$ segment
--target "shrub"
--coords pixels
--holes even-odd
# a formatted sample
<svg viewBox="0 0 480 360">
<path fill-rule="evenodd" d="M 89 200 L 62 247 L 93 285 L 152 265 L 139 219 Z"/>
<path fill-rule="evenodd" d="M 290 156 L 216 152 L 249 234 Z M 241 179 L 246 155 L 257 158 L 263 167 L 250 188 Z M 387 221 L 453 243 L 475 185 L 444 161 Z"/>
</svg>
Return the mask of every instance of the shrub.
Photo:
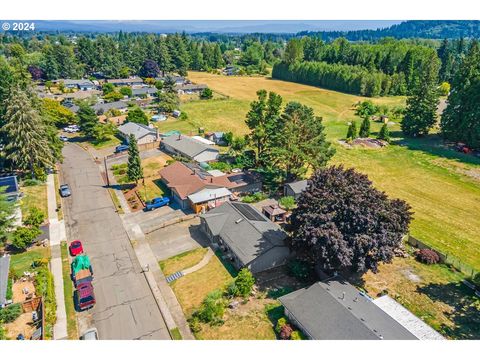
<svg viewBox="0 0 480 360">
<path fill-rule="evenodd" d="M 201 332 L 201 325 L 199 320 L 197 316 L 196 318 L 195 316 L 191 318 L 188 321 L 190 328 L 193 331 L 191 332 L 198 333 L 200 330 Z"/>
<path fill-rule="evenodd" d="M 42 182 L 36 179 L 25 179 L 23 183 L 24 186 L 34 186 L 42 184 Z"/>
<path fill-rule="evenodd" d="M 239 294 L 244 297 L 245 297 L 249 296 L 255 283 L 255 279 L 252 274 L 250 270 L 246 268 L 243 268 L 238 274 L 238 275 L 235 280 L 235 284 L 238 289 Z"/>
<path fill-rule="evenodd" d="M 200 98 L 203 99 L 211 99 L 213 97 L 213 93 L 211 89 L 209 88 L 205 88 L 200 94 Z"/>
<path fill-rule="evenodd" d="M 288 268 L 290 275 L 291 275 L 299 279 L 304 280 L 308 278 L 311 275 L 312 269 L 311 265 L 304 261 L 298 260 L 293 260 L 288 263 Z"/>
<path fill-rule="evenodd" d="M 291 333 L 290 339 L 293 340 L 303 340 L 303 337 L 301 333 L 299 332 L 301 331 L 296 330 Z"/>
<path fill-rule="evenodd" d="M 278 320 L 275 329 L 276 332 L 279 333 L 280 333 L 281 330 L 283 326 L 284 326 L 288 323 L 287 322 L 286 318 L 282 317 L 279 319 Z"/>
<path fill-rule="evenodd" d="M 225 301 L 222 296 L 222 292 L 220 290 L 216 290 L 209 293 L 203 301 L 200 309 L 196 311 L 192 316 L 195 317 L 200 321 L 204 323 L 209 323 L 214 325 L 219 324 L 223 321 L 222 319 L 224 314 L 225 308 Z"/>
<path fill-rule="evenodd" d="M 257 192 L 252 195 L 247 195 L 242 198 L 242 201 L 246 203 L 255 203 L 263 200 L 267 198 L 267 195 L 261 192 Z"/>
<path fill-rule="evenodd" d="M 435 264 L 439 262 L 440 260 L 438 253 L 433 250 L 429 249 L 421 249 L 417 251 L 416 256 L 417 260 L 423 263 L 428 264 Z"/>
<path fill-rule="evenodd" d="M 15 321 L 22 313 L 22 311 L 21 304 L 17 303 L 6 307 L 2 309 L 0 309 L 0 323 L 9 323 Z"/>
<path fill-rule="evenodd" d="M 236 281 L 232 281 L 227 287 L 226 291 L 227 295 L 231 297 L 235 297 L 240 295 L 240 292 L 235 282 Z"/>
<path fill-rule="evenodd" d="M 291 335 L 293 331 L 292 327 L 288 324 L 284 324 L 286 325 L 282 326 L 280 331 L 279 335 L 282 340 L 286 340 L 290 339 Z"/>
<path fill-rule="evenodd" d="M 24 250 L 30 246 L 33 242 L 37 236 L 38 236 L 42 233 L 40 229 L 36 228 L 24 227 L 19 227 L 12 233 L 11 240 L 12 246 L 19 250 Z"/>
<path fill-rule="evenodd" d="M 232 170 L 232 166 L 229 164 L 228 163 L 219 161 L 220 162 L 214 162 L 209 164 L 210 168 L 215 170 L 219 170 L 223 172 L 229 172 Z"/>
<path fill-rule="evenodd" d="M 45 305 L 45 318 L 47 323 L 53 325 L 56 320 L 56 302 L 53 276 L 47 267 L 42 267 L 37 270 L 37 274 L 35 277 L 35 287 L 36 291 L 44 297 Z"/>
<path fill-rule="evenodd" d="M 295 198 L 292 196 L 284 196 L 286 197 L 282 197 L 279 201 L 279 205 L 283 208 L 288 211 L 293 209 L 296 205 Z"/>
<path fill-rule="evenodd" d="M 29 209 L 28 215 L 24 221 L 25 225 L 34 227 L 38 227 L 44 222 L 45 218 L 45 213 L 40 210 L 40 209 L 36 207 L 33 207 Z"/>
</svg>

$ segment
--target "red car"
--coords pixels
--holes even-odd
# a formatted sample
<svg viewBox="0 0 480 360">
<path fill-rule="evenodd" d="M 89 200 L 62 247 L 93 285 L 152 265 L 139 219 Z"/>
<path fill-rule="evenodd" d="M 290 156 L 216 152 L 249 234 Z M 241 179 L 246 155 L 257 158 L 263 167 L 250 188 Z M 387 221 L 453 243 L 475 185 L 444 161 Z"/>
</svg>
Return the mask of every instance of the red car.
<svg viewBox="0 0 480 360">
<path fill-rule="evenodd" d="M 87 283 L 82 283 L 77 285 L 76 292 L 76 298 L 78 306 L 78 308 L 80 311 L 88 309 L 94 306 L 96 302 L 93 289 L 91 282 L 85 282 Z"/>
<path fill-rule="evenodd" d="M 83 247 L 81 241 L 77 240 L 73 240 L 75 241 L 72 241 L 69 247 L 69 249 L 71 256 L 75 256 L 83 253 Z"/>
</svg>

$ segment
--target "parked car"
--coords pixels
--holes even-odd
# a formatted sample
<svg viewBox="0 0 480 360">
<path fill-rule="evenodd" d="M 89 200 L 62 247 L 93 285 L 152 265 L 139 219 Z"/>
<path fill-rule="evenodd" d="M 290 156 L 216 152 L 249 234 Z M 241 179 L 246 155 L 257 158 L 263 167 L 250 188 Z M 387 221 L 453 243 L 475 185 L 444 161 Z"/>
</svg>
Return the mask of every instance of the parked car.
<svg viewBox="0 0 480 360">
<path fill-rule="evenodd" d="M 118 153 L 128 150 L 129 146 L 127 145 L 121 144 L 123 145 L 119 145 L 116 147 L 114 152 L 117 153 Z"/>
<path fill-rule="evenodd" d="M 168 197 L 157 197 L 146 203 L 145 210 L 146 211 L 148 211 L 156 209 L 164 206 L 169 204 L 170 200 Z"/>
<path fill-rule="evenodd" d="M 60 193 L 61 197 L 67 197 L 71 196 L 71 191 L 68 185 L 69 184 L 64 184 L 60 186 Z"/>
<path fill-rule="evenodd" d="M 60 137 L 59 135 L 60 140 L 66 142 L 70 139 L 69 138 L 65 136 L 61 135 Z"/>
<path fill-rule="evenodd" d="M 70 126 L 66 126 L 68 127 L 63 128 L 63 131 L 68 133 L 72 133 L 74 132 Z"/>
<path fill-rule="evenodd" d="M 90 260 L 88 256 L 84 254 L 82 254 L 75 257 L 72 262 L 71 265 L 72 281 L 75 277 L 75 276 L 79 271 L 84 270 L 89 270 L 92 275 L 93 275 L 93 268 L 92 268 Z"/>
<path fill-rule="evenodd" d="M 82 269 L 84 270 L 79 270 L 73 277 L 72 275 L 72 280 L 74 284 L 75 288 L 77 288 L 80 284 L 85 283 L 91 283 L 93 280 L 93 276 L 89 269 Z"/>
<path fill-rule="evenodd" d="M 75 256 L 83 253 L 83 246 L 80 240 L 75 240 L 73 241 L 72 241 L 69 247 L 70 252 L 71 256 Z"/>
<path fill-rule="evenodd" d="M 96 328 L 91 328 L 87 330 L 81 335 L 80 340 L 99 340 L 98 332 Z"/>
<path fill-rule="evenodd" d="M 95 305 L 96 302 L 94 294 L 93 286 L 90 281 L 85 283 L 79 284 L 76 290 L 75 294 L 78 307 L 79 310 L 85 310 L 91 308 Z"/>
</svg>

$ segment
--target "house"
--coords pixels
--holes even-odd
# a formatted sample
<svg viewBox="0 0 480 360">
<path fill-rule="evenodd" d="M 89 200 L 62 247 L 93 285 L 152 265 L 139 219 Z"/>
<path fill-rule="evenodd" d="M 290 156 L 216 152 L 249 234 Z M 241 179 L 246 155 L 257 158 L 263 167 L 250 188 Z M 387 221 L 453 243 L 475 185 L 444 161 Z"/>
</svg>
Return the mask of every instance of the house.
<svg viewBox="0 0 480 360">
<path fill-rule="evenodd" d="M 82 100 L 87 99 L 93 96 L 99 96 L 101 93 L 101 91 L 93 89 L 91 90 L 83 90 L 71 93 L 68 93 L 63 96 L 65 102 L 69 101 L 70 103 L 74 100 Z"/>
<path fill-rule="evenodd" d="M 144 144 L 150 143 L 158 141 L 159 137 L 158 130 L 145 125 L 131 122 L 128 122 L 118 127 L 118 131 L 120 135 L 124 138 L 127 143 L 129 142 L 130 135 L 134 135 L 136 140 L 139 145 Z"/>
<path fill-rule="evenodd" d="M 7 197 L 8 201 L 16 202 L 22 195 L 22 192 L 21 194 L 16 174 L 10 176 L 8 176 L 0 177 L 0 189 L 5 187 L 5 193 L 4 193 Z"/>
<path fill-rule="evenodd" d="M 136 77 L 131 77 L 133 78 L 119 79 L 109 79 L 105 81 L 108 83 L 110 83 L 114 85 L 119 87 L 124 86 L 143 85 L 144 83 L 142 78 Z"/>
<path fill-rule="evenodd" d="M 180 117 L 181 113 L 181 111 L 179 110 L 173 110 L 172 115 L 172 116 L 176 118 Z"/>
<path fill-rule="evenodd" d="M 193 138 L 191 139 L 194 139 L 203 143 L 207 145 L 215 145 L 215 142 L 209 140 L 200 136 L 196 135 L 191 137 Z"/>
<path fill-rule="evenodd" d="M 175 85 L 175 90 L 176 90 L 178 94 L 190 94 L 199 93 L 208 88 L 208 86 L 204 84 L 182 84 L 178 85 Z"/>
<path fill-rule="evenodd" d="M 201 216 L 201 228 L 206 234 L 213 246 L 218 246 L 224 254 L 233 264 L 236 269 L 247 268 L 253 273 L 259 273 L 285 264 L 290 253 L 285 243 L 286 233 L 276 224 L 272 222 L 264 216 L 254 207 L 248 204 L 237 202 L 226 202 Z"/>
<path fill-rule="evenodd" d="M 260 191 L 262 187 L 262 183 L 258 175 L 251 173 L 243 173 L 227 174 L 214 172 L 205 170 L 197 164 L 177 161 L 163 168 L 159 173 L 160 179 L 170 191 L 170 194 L 174 202 L 178 204 L 182 209 L 186 209 L 190 208 L 197 213 L 204 211 L 217 206 L 221 203 L 228 200 L 235 194 L 242 194 Z"/>
<path fill-rule="evenodd" d="M 168 136 L 162 140 L 162 147 L 165 151 L 175 155 L 179 155 L 198 162 L 206 162 L 213 161 L 217 159 L 219 155 L 219 150 L 209 145 L 203 143 L 190 137 L 183 135 L 179 135 L 177 136 Z"/>
<path fill-rule="evenodd" d="M 77 88 L 84 91 L 90 90 L 94 90 L 95 86 L 93 82 L 87 79 L 59 79 L 51 81 L 55 84 L 58 85 L 63 82 L 64 87 L 70 89 L 77 89 Z"/>
<path fill-rule="evenodd" d="M 8 256 L 0 256 L 0 308 L 2 308 L 7 302 L 6 296 L 7 294 L 8 283 L 8 279 L 10 263 L 10 256 L 6 255 Z"/>
<path fill-rule="evenodd" d="M 225 145 L 225 141 L 224 137 L 225 133 L 223 132 L 210 132 L 205 134 L 205 138 L 213 142 L 218 145 Z"/>
<path fill-rule="evenodd" d="M 413 340 L 418 338 L 385 312 L 378 306 L 365 294 L 357 289 L 339 276 L 337 276 L 326 280 L 318 282 L 307 288 L 303 288 L 283 296 L 278 299 L 284 307 L 285 314 L 294 326 L 298 327 L 307 338 L 314 340 Z"/>
<path fill-rule="evenodd" d="M 169 81 L 173 82 L 176 85 L 181 85 L 187 83 L 187 79 L 185 77 L 172 75 L 165 75 L 167 76 L 159 77 L 155 78 L 156 81 L 163 81 L 161 82 Z"/>
<path fill-rule="evenodd" d="M 119 126 L 125 123 L 126 121 L 127 115 L 122 115 L 118 116 L 108 117 L 104 115 L 99 115 L 98 118 L 99 122 L 104 123 L 110 122 L 114 124 L 115 125 Z"/>
<path fill-rule="evenodd" d="M 158 93 L 158 89 L 154 87 L 142 87 L 140 88 L 132 88 L 132 97 L 144 97 L 142 96 L 149 97 L 156 97 L 157 93 Z"/>
<path fill-rule="evenodd" d="M 128 108 L 128 106 L 126 102 L 122 101 L 113 101 L 115 102 L 105 103 L 98 103 L 92 106 L 92 108 L 98 116 L 99 115 L 106 113 L 108 110 L 115 109 L 119 110 L 121 112 L 126 112 Z"/>
<path fill-rule="evenodd" d="M 223 73 L 228 76 L 238 75 L 238 68 L 234 66 L 227 66 L 223 69 Z"/>
<path fill-rule="evenodd" d="M 308 182 L 307 180 L 302 180 L 294 182 L 285 184 L 284 187 L 284 196 L 291 196 L 295 198 L 295 200 L 297 200 L 302 192 L 307 188 Z"/>
</svg>

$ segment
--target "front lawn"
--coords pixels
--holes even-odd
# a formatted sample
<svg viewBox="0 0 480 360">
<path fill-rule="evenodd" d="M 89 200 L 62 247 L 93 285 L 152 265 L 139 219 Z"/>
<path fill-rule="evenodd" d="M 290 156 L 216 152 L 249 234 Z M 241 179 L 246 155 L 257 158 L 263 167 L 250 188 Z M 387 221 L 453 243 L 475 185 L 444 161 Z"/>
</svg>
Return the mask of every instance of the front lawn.
<svg viewBox="0 0 480 360">
<path fill-rule="evenodd" d="M 24 272 L 32 271 L 32 265 L 34 261 L 44 259 L 50 259 L 50 247 L 42 247 L 38 246 L 24 252 L 12 255 L 10 263 L 10 271 L 18 278 L 22 276 Z"/>
<path fill-rule="evenodd" d="M 177 272 L 191 267 L 199 263 L 203 258 L 207 252 L 209 248 L 198 248 L 193 250 L 187 251 L 172 257 L 166 260 L 160 261 L 159 264 L 165 276 L 168 276 Z"/>
<path fill-rule="evenodd" d="M 22 186 L 21 189 L 23 196 L 20 201 L 20 204 L 22 212 L 22 217 L 25 218 L 29 215 L 29 210 L 33 207 L 37 207 L 39 209 L 45 214 L 46 218 L 48 218 L 47 188 L 47 186 L 43 182 L 42 184 L 29 186 Z"/>
</svg>

